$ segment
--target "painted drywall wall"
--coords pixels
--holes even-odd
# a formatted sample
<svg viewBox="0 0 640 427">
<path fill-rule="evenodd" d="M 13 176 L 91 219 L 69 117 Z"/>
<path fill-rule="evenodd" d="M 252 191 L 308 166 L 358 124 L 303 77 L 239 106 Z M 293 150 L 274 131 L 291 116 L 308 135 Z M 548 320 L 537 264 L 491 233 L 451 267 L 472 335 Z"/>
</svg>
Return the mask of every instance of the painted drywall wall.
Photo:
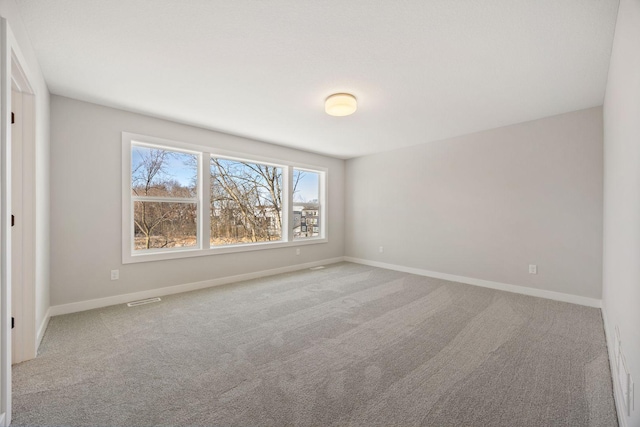
<svg viewBox="0 0 640 427">
<path fill-rule="evenodd" d="M 17 42 L 21 54 L 25 61 L 23 66 L 35 93 L 36 111 L 35 160 L 36 169 L 35 174 L 35 279 L 36 300 L 35 305 L 35 328 L 39 329 L 45 322 L 50 300 L 50 187 L 49 183 L 50 165 L 50 105 L 49 92 L 42 74 L 34 51 L 21 19 L 18 8 L 13 0 L 0 0 L 0 15 L 6 18 Z"/>
<path fill-rule="evenodd" d="M 599 299 L 601 295 L 602 247 L 602 109 L 598 107 L 446 140 L 349 160 L 346 164 L 346 256 L 472 278 L 534 288 Z M 538 274 L 528 274 L 528 264 L 537 264 Z"/>
<path fill-rule="evenodd" d="M 604 226 L 603 305 L 611 347 L 615 326 L 619 328 L 623 352 L 635 384 L 635 409 L 630 416 L 623 415 L 627 426 L 640 426 L 640 391 L 638 385 L 640 381 L 640 162 L 640 2 L 636 0 L 621 0 L 620 4 L 604 105 Z"/>
<path fill-rule="evenodd" d="M 344 161 L 260 142 L 57 96 L 51 96 L 51 127 L 52 149 L 51 182 L 53 204 L 51 210 L 53 247 L 51 273 L 52 287 L 51 298 L 52 306 L 243 274 L 338 257 L 344 254 L 344 199 L 343 195 Z M 296 256 L 294 247 L 122 265 L 121 251 L 121 135 L 123 131 L 303 163 L 328 168 L 328 232 L 328 243 L 302 246 L 300 255 Z M 120 269 L 120 280 L 110 281 L 111 269 Z"/>
</svg>

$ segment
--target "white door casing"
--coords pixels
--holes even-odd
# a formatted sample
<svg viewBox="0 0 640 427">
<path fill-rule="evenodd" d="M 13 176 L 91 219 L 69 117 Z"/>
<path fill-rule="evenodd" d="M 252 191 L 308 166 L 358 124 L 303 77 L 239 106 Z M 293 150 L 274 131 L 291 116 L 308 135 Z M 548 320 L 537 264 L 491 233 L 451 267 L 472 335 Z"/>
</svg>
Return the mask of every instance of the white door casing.
<svg viewBox="0 0 640 427">
<path fill-rule="evenodd" d="M 4 418 L 2 424 L 7 426 L 11 420 L 11 341 L 10 337 L 11 277 L 11 241 L 10 226 L 11 204 L 11 162 L 10 95 L 10 58 L 9 31 L 7 21 L 3 17 L 0 21 L 0 413 Z"/>
<path fill-rule="evenodd" d="M 29 73 L 23 65 L 26 63 L 5 18 L 0 17 L 0 426 L 11 425 L 11 366 L 12 358 L 11 315 L 12 303 L 20 313 L 21 319 L 20 335 L 16 341 L 20 347 L 16 352 L 23 361 L 35 357 L 37 349 L 35 275 L 35 95 L 29 82 Z M 11 126 L 12 89 L 20 93 L 20 102 L 14 105 L 21 110 L 15 112 L 20 115 L 20 161 L 12 158 L 12 131 Z M 19 264 L 22 270 L 19 274 L 20 291 L 17 299 L 12 300 L 12 249 L 18 250 Z M 19 162 L 20 178 L 19 188 L 15 190 L 20 192 L 20 206 L 12 206 L 12 165 L 14 161 Z M 12 244 L 11 215 L 14 207 L 20 211 L 20 218 L 16 218 L 22 225 L 19 245 L 14 248 Z"/>
</svg>

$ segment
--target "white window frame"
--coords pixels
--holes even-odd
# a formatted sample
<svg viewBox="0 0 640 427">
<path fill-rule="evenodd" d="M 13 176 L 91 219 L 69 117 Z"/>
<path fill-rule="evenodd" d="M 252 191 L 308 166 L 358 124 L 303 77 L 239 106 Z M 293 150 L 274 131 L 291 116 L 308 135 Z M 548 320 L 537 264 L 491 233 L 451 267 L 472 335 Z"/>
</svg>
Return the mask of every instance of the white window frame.
<svg viewBox="0 0 640 427">
<path fill-rule="evenodd" d="M 289 183 L 291 188 L 293 185 L 293 169 L 314 173 L 319 173 L 319 200 L 320 208 L 316 217 L 315 215 L 315 223 L 310 225 L 317 227 L 319 217 L 320 221 L 320 232 L 318 237 L 300 237 L 296 239 L 292 237 L 292 241 L 299 242 L 303 242 L 309 240 L 315 240 L 326 236 L 324 229 L 326 228 L 326 217 L 327 211 L 325 206 L 327 197 L 326 198 L 327 184 L 327 176 L 326 169 L 320 168 L 313 168 L 297 165 L 293 165 L 290 169 L 291 179 Z M 290 203 L 291 201 L 291 214 L 293 219 L 293 194 L 291 194 Z"/>
<path fill-rule="evenodd" d="M 122 260 L 123 264 L 224 254 L 316 244 L 328 242 L 328 201 L 327 193 L 328 168 L 219 149 L 205 146 L 127 132 L 122 132 Z M 133 213 L 134 201 L 140 197 L 132 195 L 131 154 L 133 144 L 143 146 L 188 152 L 199 156 L 198 167 L 198 186 L 197 215 L 198 219 L 197 238 L 197 246 L 187 247 L 141 250 L 134 250 L 134 228 Z M 209 204 L 210 172 L 210 157 L 215 157 L 282 167 L 283 175 L 282 239 L 277 241 L 234 244 L 215 246 L 210 246 L 210 222 Z M 293 240 L 293 196 L 292 192 L 294 168 L 320 173 L 320 210 L 319 215 L 322 225 L 319 237 L 300 238 Z M 156 198 L 161 202 L 171 202 L 173 198 Z M 148 201 L 155 201 L 148 198 L 144 199 Z"/>
<path fill-rule="evenodd" d="M 131 197 L 131 233 L 130 249 L 132 253 L 135 253 L 133 234 L 134 227 L 133 214 L 134 202 L 180 203 L 185 203 L 196 204 L 196 211 L 198 222 L 196 241 L 196 245 L 191 247 L 179 247 L 170 249 L 177 251 L 183 251 L 201 247 L 202 230 L 200 228 L 202 211 L 201 207 L 203 186 L 202 152 L 181 147 L 152 144 L 147 142 L 130 141 L 129 150 L 129 155 L 131 155 L 131 149 L 133 145 L 148 148 L 169 149 L 176 152 L 191 154 L 197 156 L 198 161 L 197 170 L 197 194 L 195 198 L 184 198 L 155 196 L 136 196 L 131 193 L 131 175 L 129 178 L 129 193 Z M 163 253 L 165 249 L 145 249 L 145 253 Z M 131 166 L 131 157 L 129 157 L 129 169 Z"/>
</svg>

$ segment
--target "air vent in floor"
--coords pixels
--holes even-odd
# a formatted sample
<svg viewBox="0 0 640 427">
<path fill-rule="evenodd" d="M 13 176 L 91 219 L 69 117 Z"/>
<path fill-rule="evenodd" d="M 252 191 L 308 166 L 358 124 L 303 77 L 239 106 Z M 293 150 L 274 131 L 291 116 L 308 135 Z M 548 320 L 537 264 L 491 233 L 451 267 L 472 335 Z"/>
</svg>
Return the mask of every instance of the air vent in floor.
<svg viewBox="0 0 640 427">
<path fill-rule="evenodd" d="M 156 302 L 160 302 L 162 300 L 161 299 L 157 297 L 155 298 L 150 298 L 131 302 L 127 303 L 128 308 L 129 307 L 133 307 L 137 306 Z"/>
</svg>

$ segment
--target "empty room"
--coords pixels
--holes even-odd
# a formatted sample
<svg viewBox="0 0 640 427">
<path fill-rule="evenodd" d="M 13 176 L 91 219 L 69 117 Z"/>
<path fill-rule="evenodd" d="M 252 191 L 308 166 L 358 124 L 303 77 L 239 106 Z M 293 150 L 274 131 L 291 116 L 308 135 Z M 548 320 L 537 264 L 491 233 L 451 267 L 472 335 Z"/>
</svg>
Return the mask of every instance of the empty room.
<svg viewBox="0 0 640 427">
<path fill-rule="evenodd" d="M 405 0 L 375 1 L 239 0 L 0 0 L 0 426 L 531 426 L 640 427 L 640 406 L 636 385 L 640 371 L 640 0 Z"/>
</svg>

